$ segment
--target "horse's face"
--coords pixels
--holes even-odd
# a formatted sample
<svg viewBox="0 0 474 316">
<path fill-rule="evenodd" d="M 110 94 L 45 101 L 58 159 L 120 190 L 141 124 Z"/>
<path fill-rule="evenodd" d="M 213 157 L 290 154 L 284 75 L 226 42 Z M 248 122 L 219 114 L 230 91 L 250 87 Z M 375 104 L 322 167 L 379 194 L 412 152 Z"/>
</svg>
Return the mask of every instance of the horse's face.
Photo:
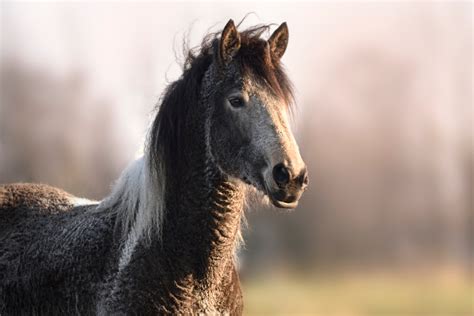
<svg viewBox="0 0 474 316">
<path fill-rule="evenodd" d="M 214 90 L 212 112 L 209 122 L 209 142 L 211 153 L 221 170 L 227 174 L 245 181 L 267 194 L 274 205 L 281 208 L 295 208 L 308 182 L 307 169 L 300 155 L 298 147 L 288 123 L 288 98 L 278 94 L 253 71 L 245 71 L 242 61 L 238 59 L 239 50 L 245 49 L 243 41 L 241 47 L 240 36 L 232 21 L 228 22 L 222 34 L 214 67 L 219 70 L 214 71 L 216 77 L 210 81 L 218 82 Z M 284 23 L 275 32 L 267 42 L 261 44 L 268 56 L 256 56 L 262 60 L 266 58 L 280 58 L 285 51 L 288 37 L 287 27 Z"/>
</svg>

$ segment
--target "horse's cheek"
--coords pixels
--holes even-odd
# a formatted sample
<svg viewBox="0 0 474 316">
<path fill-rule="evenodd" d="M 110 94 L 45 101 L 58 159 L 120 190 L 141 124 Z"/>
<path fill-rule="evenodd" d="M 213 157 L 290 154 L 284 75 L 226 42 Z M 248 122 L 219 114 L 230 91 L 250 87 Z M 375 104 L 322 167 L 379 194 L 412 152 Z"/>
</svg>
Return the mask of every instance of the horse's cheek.
<svg viewBox="0 0 474 316">
<path fill-rule="evenodd" d="M 239 171 L 235 160 L 238 155 L 241 141 L 241 134 L 232 118 L 228 116 L 219 116 L 214 117 L 216 118 L 211 126 L 210 135 L 210 149 L 216 161 L 225 172 L 233 175 L 237 175 Z"/>
</svg>

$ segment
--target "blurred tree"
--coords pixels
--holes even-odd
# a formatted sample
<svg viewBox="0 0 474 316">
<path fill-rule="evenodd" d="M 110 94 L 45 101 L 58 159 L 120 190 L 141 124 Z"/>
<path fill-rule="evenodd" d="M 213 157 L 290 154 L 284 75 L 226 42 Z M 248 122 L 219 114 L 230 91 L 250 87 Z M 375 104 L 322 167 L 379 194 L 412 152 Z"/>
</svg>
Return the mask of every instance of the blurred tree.
<svg viewBox="0 0 474 316">
<path fill-rule="evenodd" d="M 125 157 L 120 142 L 115 141 L 119 130 L 115 124 L 112 103 L 91 97 L 84 79 L 79 72 L 69 74 L 64 78 L 59 78 L 47 72 L 31 69 L 12 61 L 2 63 L 1 73 L 0 126 L 0 182 L 4 183 L 17 181 L 46 183 L 66 189 L 77 195 L 99 199 L 107 193 L 111 184 L 130 157 Z"/>
</svg>

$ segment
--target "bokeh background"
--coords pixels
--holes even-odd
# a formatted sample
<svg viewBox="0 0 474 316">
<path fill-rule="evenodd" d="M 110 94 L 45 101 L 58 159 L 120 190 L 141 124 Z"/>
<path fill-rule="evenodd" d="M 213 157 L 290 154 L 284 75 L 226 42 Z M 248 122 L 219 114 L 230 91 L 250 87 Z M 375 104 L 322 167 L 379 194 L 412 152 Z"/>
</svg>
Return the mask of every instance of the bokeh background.
<svg viewBox="0 0 474 316">
<path fill-rule="evenodd" d="M 78 196 L 99 199 L 106 195 L 121 171 L 139 152 L 156 103 L 167 84 L 180 77 L 183 37 L 194 47 L 208 31 L 217 31 L 231 18 L 238 21 L 251 12 L 241 26 L 288 21 L 291 43 L 283 60 L 295 85 L 298 108 L 294 116 L 294 130 L 310 172 L 311 184 L 299 208 L 290 213 L 257 207 L 247 214 L 246 244 L 239 253 L 247 315 L 473 315 L 473 177 L 472 82 L 473 62 L 472 3 L 416 1 L 382 2 L 185 2 L 71 2 L 32 3 L 3 1 L 1 5 L 0 24 L 0 183 L 23 181 L 46 183 L 63 188 Z"/>
</svg>

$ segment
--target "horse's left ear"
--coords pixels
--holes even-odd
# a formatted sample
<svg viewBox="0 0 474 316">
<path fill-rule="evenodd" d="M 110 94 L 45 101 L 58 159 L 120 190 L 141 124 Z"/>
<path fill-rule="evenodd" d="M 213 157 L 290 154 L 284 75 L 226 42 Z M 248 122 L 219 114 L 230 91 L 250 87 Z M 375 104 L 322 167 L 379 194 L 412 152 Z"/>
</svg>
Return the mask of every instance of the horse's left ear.
<svg viewBox="0 0 474 316">
<path fill-rule="evenodd" d="M 236 56 L 241 46 L 241 42 L 240 35 L 237 30 L 232 19 L 230 19 L 224 28 L 221 37 L 219 44 L 219 59 L 222 64 L 228 64 L 232 59 L 232 58 Z"/>
<path fill-rule="evenodd" d="M 269 46 L 273 56 L 275 56 L 278 60 L 282 57 L 286 50 L 288 44 L 289 36 L 288 26 L 287 26 L 286 22 L 284 22 L 277 28 L 268 40 Z"/>
</svg>

